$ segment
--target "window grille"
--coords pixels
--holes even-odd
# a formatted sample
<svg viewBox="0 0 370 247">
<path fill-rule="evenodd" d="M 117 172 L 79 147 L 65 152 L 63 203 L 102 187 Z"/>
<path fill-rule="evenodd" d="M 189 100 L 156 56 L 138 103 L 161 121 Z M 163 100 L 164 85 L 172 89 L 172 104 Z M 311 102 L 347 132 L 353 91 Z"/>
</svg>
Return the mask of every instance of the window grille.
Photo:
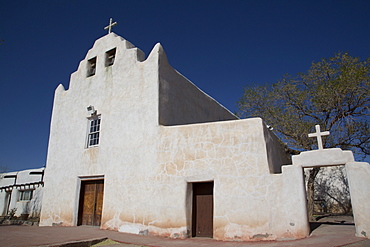
<svg viewBox="0 0 370 247">
<path fill-rule="evenodd" d="M 23 191 L 20 191 L 20 194 L 19 201 L 28 201 L 32 199 L 33 191 L 34 190 L 27 190 Z"/>
</svg>

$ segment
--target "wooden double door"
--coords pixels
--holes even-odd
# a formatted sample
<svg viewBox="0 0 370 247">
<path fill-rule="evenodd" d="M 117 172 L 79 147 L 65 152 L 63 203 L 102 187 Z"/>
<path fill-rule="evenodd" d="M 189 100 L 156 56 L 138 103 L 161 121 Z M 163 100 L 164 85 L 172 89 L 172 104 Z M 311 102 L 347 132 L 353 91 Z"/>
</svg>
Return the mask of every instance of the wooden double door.
<svg viewBox="0 0 370 247">
<path fill-rule="evenodd" d="M 193 199 L 192 222 L 192 237 L 213 237 L 213 192 L 214 182 L 205 182 L 203 183 L 193 183 Z"/>
<path fill-rule="evenodd" d="M 90 180 L 88 181 L 82 181 L 81 186 L 80 201 L 79 206 L 78 225 L 100 226 L 101 222 L 103 204 L 104 190 L 104 180 Z"/>
</svg>

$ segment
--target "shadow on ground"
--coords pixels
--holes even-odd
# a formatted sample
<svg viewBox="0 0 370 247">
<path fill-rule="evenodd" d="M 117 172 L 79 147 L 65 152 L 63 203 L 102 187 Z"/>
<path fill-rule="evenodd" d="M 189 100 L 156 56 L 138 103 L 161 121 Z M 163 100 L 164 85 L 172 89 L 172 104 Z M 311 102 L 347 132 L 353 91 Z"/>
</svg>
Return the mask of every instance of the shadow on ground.
<svg viewBox="0 0 370 247">
<path fill-rule="evenodd" d="M 314 222 L 309 222 L 310 226 L 310 233 L 311 233 L 316 229 L 322 225 L 355 225 L 354 223 L 353 216 L 349 215 L 338 215 L 340 216 L 334 215 L 323 215 L 325 216 L 320 216 L 315 219 L 318 221 Z"/>
</svg>

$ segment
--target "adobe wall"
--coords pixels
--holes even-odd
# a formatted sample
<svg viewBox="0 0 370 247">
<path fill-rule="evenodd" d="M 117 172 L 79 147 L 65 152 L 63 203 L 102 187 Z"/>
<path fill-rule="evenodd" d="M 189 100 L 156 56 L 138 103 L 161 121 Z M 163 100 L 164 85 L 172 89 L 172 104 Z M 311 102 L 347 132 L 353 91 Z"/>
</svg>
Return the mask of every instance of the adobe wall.
<svg viewBox="0 0 370 247">
<path fill-rule="evenodd" d="M 268 211 L 266 194 L 269 183 L 268 179 L 269 173 L 265 152 L 265 144 L 262 129 L 262 119 L 253 119 L 169 127 L 161 127 L 161 140 L 159 144 L 158 175 L 162 184 L 167 184 L 171 181 L 181 181 L 185 184 L 189 182 L 214 180 L 214 238 L 224 240 L 245 240 L 265 230 L 268 225 L 268 215 L 264 212 Z M 178 190 L 175 186 L 172 190 L 182 193 L 182 199 L 178 204 L 179 209 L 185 205 L 185 190 Z M 250 231 L 240 231 L 243 227 Z M 171 202 L 171 198 L 167 198 L 167 203 Z M 192 214 L 187 212 L 188 217 Z"/>
<path fill-rule="evenodd" d="M 37 183 L 41 181 L 41 174 L 31 175 L 30 176 L 30 172 L 42 172 L 43 168 L 38 169 L 34 169 L 24 170 L 16 172 L 11 172 L 2 174 L 0 180 L 0 187 L 12 186 L 11 199 L 9 206 L 9 210 L 13 209 L 17 209 L 15 215 L 15 216 L 19 216 L 22 214 L 28 214 L 33 217 L 38 217 L 40 213 L 41 209 L 41 205 L 43 193 L 43 188 L 41 184 L 32 185 L 24 186 L 24 185 L 33 183 Z M 0 215 L 7 215 L 9 197 L 4 188 L 0 193 Z M 20 200 L 20 194 L 22 190 L 32 190 L 32 199 L 23 201 Z M 4 176 L 17 176 L 16 182 L 17 186 L 13 186 L 15 183 L 15 178 L 4 178 Z"/>
<path fill-rule="evenodd" d="M 353 213 L 356 229 L 356 236 L 366 238 L 370 238 L 370 174 L 370 167 L 369 163 L 365 162 L 349 162 L 345 164 L 347 173 L 349 186 L 351 197 L 351 201 Z"/>
<path fill-rule="evenodd" d="M 294 233 L 293 221 L 285 222 L 283 227 L 275 228 L 276 216 L 282 212 L 273 208 L 280 203 L 281 193 L 289 189 L 289 182 L 284 182 L 284 175 L 275 175 L 287 161 L 283 146 L 259 118 L 211 122 L 207 121 L 235 119 L 232 114 L 167 65 L 157 66 L 162 62 L 166 64 L 167 59 L 160 43 L 155 46 L 147 59 L 143 60 L 142 52 L 123 39 L 112 33 L 96 41 L 75 73 L 71 75 L 70 89 L 66 90 L 61 85 L 56 89 L 51 123 L 45 182 L 43 205 L 40 226 L 60 225 L 72 226 L 77 224 L 81 183 L 84 179 L 104 178 L 104 198 L 101 228 L 140 234 L 152 234 L 176 238 L 188 237 L 191 231 L 192 182 L 214 181 L 214 238 L 221 240 L 269 240 L 301 236 Z M 98 147 L 86 148 L 88 121 L 89 114 L 85 108 L 92 104 L 101 116 L 101 135 Z M 105 52 L 116 47 L 116 59 L 113 66 L 105 67 L 104 60 Z M 93 56 L 97 58 L 96 74 L 87 78 L 87 63 Z M 178 123 L 207 122 L 195 124 L 178 125 Z M 162 126 L 158 123 L 175 125 L 177 126 Z M 292 228 L 286 229 L 285 224 Z"/>
<path fill-rule="evenodd" d="M 159 124 L 167 126 L 219 121 L 228 120 L 235 120 L 239 119 L 227 109 L 200 89 L 177 71 L 171 67 L 165 54 L 160 57 L 159 64 Z"/>
<path fill-rule="evenodd" d="M 288 240 L 304 238 L 309 236 L 310 231 L 310 227 L 308 222 L 306 193 L 304 183 L 303 169 L 299 166 L 292 165 L 282 166 L 282 174 L 272 174 L 271 179 L 273 184 L 270 188 L 268 195 L 270 199 L 270 214 L 269 223 L 271 227 L 270 231 L 276 234 L 278 240 Z"/>
<path fill-rule="evenodd" d="M 292 163 L 290 156 L 287 153 L 284 145 L 272 131 L 268 129 L 266 125 L 264 123 L 263 128 L 264 137 L 266 145 L 266 152 L 269 166 L 270 172 L 274 174 L 283 172 L 282 171 L 282 165 L 288 165 Z"/>
<path fill-rule="evenodd" d="M 266 144 L 263 131 L 264 125 L 263 121 L 258 118 L 251 119 L 165 127 L 160 127 L 160 138 L 157 147 L 157 159 L 153 166 L 147 166 L 146 175 L 137 180 L 135 187 L 143 188 L 132 193 L 128 188 L 125 192 L 129 194 L 132 201 L 122 204 L 122 211 L 114 217 L 104 223 L 103 228 L 138 234 L 151 234 L 175 238 L 180 237 L 188 237 L 191 232 L 192 189 L 191 184 L 195 182 L 214 181 L 214 238 L 220 240 L 241 240 L 246 241 L 269 240 L 284 238 L 303 237 L 277 230 L 271 222 L 276 201 L 271 191 L 275 191 L 281 197 L 280 184 L 273 179 L 270 173 L 266 152 Z M 132 216 L 123 219 L 123 214 Z M 286 223 L 294 230 L 294 226 L 289 225 L 292 221 Z M 287 189 L 290 183 L 285 183 Z M 277 149 L 284 147 L 277 145 Z"/>
<path fill-rule="evenodd" d="M 304 180 L 301 180 L 303 168 L 345 165 L 349 186 L 353 213 L 356 232 L 356 236 L 360 237 L 369 238 L 370 226 L 370 194 L 369 190 L 370 178 L 370 168 L 369 163 L 363 162 L 355 162 L 354 157 L 352 152 L 348 150 L 344 151 L 339 148 L 330 148 L 324 149 L 306 151 L 292 157 L 293 165 L 289 167 L 283 167 L 283 176 L 288 175 L 291 182 L 287 183 L 296 188 L 294 192 L 289 194 L 289 200 L 280 200 L 277 205 L 280 205 L 288 210 L 289 214 L 286 214 L 279 212 L 283 221 L 292 218 L 294 218 L 301 223 L 303 232 L 309 226 L 304 226 L 305 220 L 308 225 L 307 212 L 307 206 L 301 201 L 306 201 Z M 294 174 L 290 175 L 286 172 L 287 170 L 295 171 Z M 288 207 L 292 204 L 295 207 Z"/>
<path fill-rule="evenodd" d="M 144 164 L 151 163 L 155 158 L 153 151 L 155 147 L 158 117 L 158 87 L 158 56 L 161 46 L 157 45 L 144 62 L 142 52 L 120 37 L 112 33 L 96 41 L 94 45 L 80 64 L 78 70 L 71 75 L 70 87 L 65 91 L 62 84 L 56 89 L 50 131 L 45 179 L 45 191 L 40 225 L 48 225 L 59 224 L 67 226 L 77 225 L 81 180 L 99 177 L 105 179 L 104 212 L 111 212 L 102 216 L 110 218 L 116 212 L 109 210 L 111 206 L 122 208 L 124 189 L 117 190 L 117 185 L 130 183 L 134 185 L 142 172 L 146 169 Z M 101 131 L 99 146 L 87 148 L 88 119 L 90 115 L 86 108 L 90 105 L 94 106 L 101 118 Z M 105 53 L 116 46 L 116 58 L 112 66 L 105 67 Z M 87 61 L 93 57 L 97 58 L 96 72 L 94 76 L 87 77 Z"/>
</svg>

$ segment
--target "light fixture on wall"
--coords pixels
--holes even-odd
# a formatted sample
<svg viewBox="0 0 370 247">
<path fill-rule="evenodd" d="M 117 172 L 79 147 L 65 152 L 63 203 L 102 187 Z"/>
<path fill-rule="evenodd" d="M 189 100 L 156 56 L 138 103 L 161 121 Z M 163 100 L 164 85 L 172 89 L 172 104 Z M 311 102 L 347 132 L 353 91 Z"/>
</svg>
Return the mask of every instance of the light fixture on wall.
<svg viewBox="0 0 370 247">
<path fill-rule="evenodd" d="M 96 111 L 94 107 L 95 106 L 89 105 L 87 108 L 88 113 L 92 115 L 95 115 L 96 113 Z"/>
</svg>

